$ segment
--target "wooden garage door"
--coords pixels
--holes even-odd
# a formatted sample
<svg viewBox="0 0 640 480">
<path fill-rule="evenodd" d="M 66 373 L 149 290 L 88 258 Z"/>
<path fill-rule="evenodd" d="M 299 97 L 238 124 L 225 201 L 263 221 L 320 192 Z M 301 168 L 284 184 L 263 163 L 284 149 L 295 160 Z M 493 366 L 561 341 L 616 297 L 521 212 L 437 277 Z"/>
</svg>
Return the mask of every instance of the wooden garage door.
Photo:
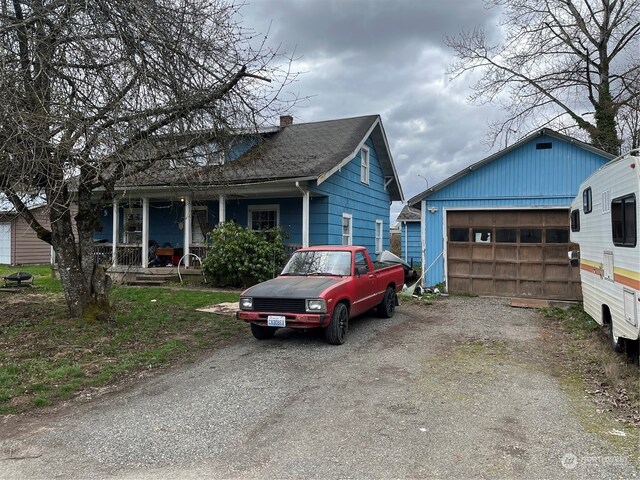
<svg viewBox="0 0 640 480">
<path fill-rule="evenodd" d="M 508 296 L 573 300 L 581 298 L 579 269 L 570 267 L 567 252 L 578 247 L 569 243 L 569 214 L 567 209 L 553 210 L 455 211 L 447 212 L 448 234 L 447 252 L 448 284 L 451 291 Z"/>
</svg>

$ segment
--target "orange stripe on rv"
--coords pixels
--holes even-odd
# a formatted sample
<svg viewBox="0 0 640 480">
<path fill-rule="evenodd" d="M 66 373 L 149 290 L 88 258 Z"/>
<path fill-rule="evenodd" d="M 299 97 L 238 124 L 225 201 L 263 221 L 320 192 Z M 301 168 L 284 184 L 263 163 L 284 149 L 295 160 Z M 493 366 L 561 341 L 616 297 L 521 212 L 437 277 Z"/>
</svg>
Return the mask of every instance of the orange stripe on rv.
<svg viewBox="0 0 640 480">
<path fill-rule="evenodd" d="M 614 272 L 614 281 L 621 284 L 636 290 L 640 290 L 640 278 L 634 278 Z M 585 271 L 602 277 L 605 271 L 598 266 L 594 266 L 594 264 L 581 263 L 580 268 Z"/>
<path fill-rule="evenodd" d="M 614 273 L 614 281 L 634 289 L 636 290 L 640 290 L 640 280 L 636 279 L 630 278 L 626 276 Z"/>
</svg>

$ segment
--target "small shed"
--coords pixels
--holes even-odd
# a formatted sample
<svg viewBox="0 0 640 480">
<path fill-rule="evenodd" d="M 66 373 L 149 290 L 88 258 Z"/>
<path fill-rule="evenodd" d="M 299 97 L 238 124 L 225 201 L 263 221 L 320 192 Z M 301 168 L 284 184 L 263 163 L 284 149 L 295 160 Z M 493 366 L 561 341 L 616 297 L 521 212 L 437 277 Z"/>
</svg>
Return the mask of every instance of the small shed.
<svg viewBox="0 0 640 480">
<path fill-rule="evenodd" d="M 421 210 L 405 205 L 398 216 L 397 221 L 400 226 L 401 252 L 401 258 L 413 266 L 420 266 L 421 258 L 421 238 L 420 234 L 421 218 Z"/>
<path fill-rule="evenodd" d="M 429 267 L 424 281 L 427 286 L 445 282 L 450 291 L 506 296 L 573 300 L 581 297 L 579 271 L 571 268 L 566 255 L 572 247 L 569 243 L 569 207 L 583 180 L 613 157 L 600 149 L 549 129 L 543 128 L 509 147 L 474 164 L 410 199 L 408 205 L 421 210 L 424 220 L 420 233 L 425 232 L 421 243 L 423 269 Z"/>
<path fill-rule="evenodd" d="M 51 248 L 49 244 L 39 239 L 36 234 L 23 217 L 19 216 L 6 202 L 0 202 L 0 264 L 13 265 L 44 264 L 51 262 Z M 44 205 L 31 208 L 31 210 L 35 217 L 45 225 L 49 225 Z"/>
</svg>

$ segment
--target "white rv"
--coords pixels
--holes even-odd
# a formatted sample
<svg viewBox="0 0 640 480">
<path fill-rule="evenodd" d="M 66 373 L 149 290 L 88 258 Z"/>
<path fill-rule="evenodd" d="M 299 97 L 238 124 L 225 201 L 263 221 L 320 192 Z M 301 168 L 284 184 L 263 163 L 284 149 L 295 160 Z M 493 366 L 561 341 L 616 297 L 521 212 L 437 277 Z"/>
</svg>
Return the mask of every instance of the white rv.
<svg viewBox="0 0 640 480">
<path fill-rule="evenodd" d="M 639 322 L 640 310 L 640 243 L 639 239 L 640 211 L 637 204 L 640 199 L 640 151 L 635 151 L 614 159 L 594 173 L 581 184 L 578 194 L 571 207 L 571 241 L 579 245 L 580 252 L 571 252 L 573 265 L 577 265 L 579 261 L 584 307 L 585 312 L 607 329 L 612 347 L 619 352 L 626 348 L 629 354 L 637 359 L 640 334 Z"/>
</svg>

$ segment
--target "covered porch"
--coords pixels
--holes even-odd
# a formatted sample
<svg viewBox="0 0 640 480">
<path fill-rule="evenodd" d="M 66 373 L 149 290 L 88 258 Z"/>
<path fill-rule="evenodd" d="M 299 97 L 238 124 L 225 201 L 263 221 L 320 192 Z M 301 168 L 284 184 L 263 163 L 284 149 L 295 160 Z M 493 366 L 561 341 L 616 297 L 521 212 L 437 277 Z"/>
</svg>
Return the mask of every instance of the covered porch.
<svg viewBox="0 0 640 480">
<path fill-rule="evenodd" d="M 252 230 L 259 230 L 281 227 L 287 234 L 286 247 L 288 253 L 310 244 L 310 230 L 311 194 L 305 182 L 286 183 L 270 182 L 265 184 L 234 187 L 234 191 L 210 192 L 206 191 L 190 192 L 147 191 L 138 195 L 129 192 L 126 197 L 121 195 L 103 210 L 99 226 L 94 234 L 94 252 L 98 262 L 108 267 L 111 273 L 123 272 L 150 273 L 160 274 L 160 270 L 182 268 L 199 269 L 210 248 L 207 242 L 207 234 L 220 223 L 233 221 Z M 150 249 L 153 244 L 159 261 L 155 267 L 149 264 Z"/>
</svg>

